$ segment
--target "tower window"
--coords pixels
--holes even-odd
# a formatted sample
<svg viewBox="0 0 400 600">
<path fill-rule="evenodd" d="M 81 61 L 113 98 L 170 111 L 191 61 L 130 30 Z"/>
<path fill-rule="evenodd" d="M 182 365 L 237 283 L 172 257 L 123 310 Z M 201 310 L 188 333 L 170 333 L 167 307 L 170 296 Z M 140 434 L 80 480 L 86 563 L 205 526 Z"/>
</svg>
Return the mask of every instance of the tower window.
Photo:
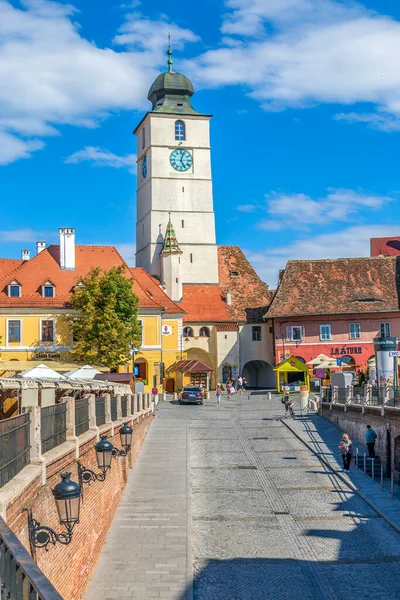
<svg viewBox="0 0 400 600">
<path fill-rule="evenodd" d="M 210 332 L 209 328 L 205 327 L 201 327 L 199 331 L 199 336 L 202 337 L 210 337 Z"/>
<path fill-rule="evenodd" d="M 182 220 L 181 223 L 181 227 L 184 228 L 184 220 Z"/>
<path fill-rule="evenodd" d="M 183 141 L 186 140 L 185 126 L 184 122 L 179 120 L 175 122 L 175 140 Z"/>
<path fill-rule="evenodd" d="M 190 253 L 190 262 L 193 263 L 193 255 L 194 254 Z"/>
<path fill-rule="evenodd" d="M 146 143 L 145 128 L 146 127 L 143 127 L 142 132 L 142 148 L 144 148 Z"/>
<path fill-rule="evenodd" d="M 184 186 L 182 186 L 182 191 L 184 194 L 185 189 L 184 191 Z"/>
</svg>

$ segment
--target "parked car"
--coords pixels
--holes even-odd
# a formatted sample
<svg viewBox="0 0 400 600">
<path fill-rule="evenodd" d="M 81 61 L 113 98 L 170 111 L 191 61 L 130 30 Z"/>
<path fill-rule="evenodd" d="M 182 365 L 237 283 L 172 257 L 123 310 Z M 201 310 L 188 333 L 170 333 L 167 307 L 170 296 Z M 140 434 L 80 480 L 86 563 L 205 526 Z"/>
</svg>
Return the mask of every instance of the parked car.
<svg viewBox="0 0 400 600">
<path fill-rule="evenodd" d="M 179 401 L 181 404 L 186 403 L 192 403 L 202 405 L 204 396 L 203 391 L 200 387 L 190 386 L 192 387 L 185 387 L 181 390 Z"/>
</svg>

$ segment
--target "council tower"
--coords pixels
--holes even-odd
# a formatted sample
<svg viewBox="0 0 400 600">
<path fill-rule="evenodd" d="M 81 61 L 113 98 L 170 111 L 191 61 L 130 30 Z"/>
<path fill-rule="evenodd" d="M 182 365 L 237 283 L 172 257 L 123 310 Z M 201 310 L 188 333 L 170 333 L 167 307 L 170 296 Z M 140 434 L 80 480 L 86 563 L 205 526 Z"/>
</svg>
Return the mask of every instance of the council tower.
<svg viewBox="0 0 400 600">
<path fill-rule="evenodd" d="M 143 118 L 134 131 L 137 138 L 138 173 L 137 177 L 136 266 L 141 267 L 160 280 L 173 300 L 178 301 L 182 298 L 182 284 L 218 284 L 218 253 L 216 241 L 211 169 L 210 126 L 211 115 L 201 114 L 192 107 L 191 98 L 194 93 L 193 85 L 188 78 L 172 69 L 172 50 L 168 48 L 168 70 L 157 77 L 150 88 L 148 95 L 152 108 Z"/>
</svg>

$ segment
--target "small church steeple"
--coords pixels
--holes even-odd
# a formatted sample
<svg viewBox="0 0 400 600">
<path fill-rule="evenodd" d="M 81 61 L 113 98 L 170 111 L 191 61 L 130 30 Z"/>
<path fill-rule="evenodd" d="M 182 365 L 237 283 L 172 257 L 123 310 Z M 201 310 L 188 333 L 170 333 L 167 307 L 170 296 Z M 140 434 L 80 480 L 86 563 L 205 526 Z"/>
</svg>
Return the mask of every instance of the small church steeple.
<svg viewBox="0 0 400 600">
<path fill-rule="evenodd" d="M 171 221 L 171 215 L 169 212 L 169 220 L 167 226 L 162 249 L 160 253 L 161 263 L 161 272 L 162 282 L 166 289 L 167 293 L 173 301 L 181 301 L 183 293 L 182 284 L 182 277 L 181 256 L 183 253 L 179 246 L 175 231 Z"/>
<path fill-rule="evenodd" d="M 170 254 L 175 253 L 182 254 L 182 251 L 179 246 L 174 228 L 171 221 L 171 213 L 169 213 L 169 218 L 164 239 L 163 247 L 160 253 L 161 255 L 166 254 Z"/>
</svg>

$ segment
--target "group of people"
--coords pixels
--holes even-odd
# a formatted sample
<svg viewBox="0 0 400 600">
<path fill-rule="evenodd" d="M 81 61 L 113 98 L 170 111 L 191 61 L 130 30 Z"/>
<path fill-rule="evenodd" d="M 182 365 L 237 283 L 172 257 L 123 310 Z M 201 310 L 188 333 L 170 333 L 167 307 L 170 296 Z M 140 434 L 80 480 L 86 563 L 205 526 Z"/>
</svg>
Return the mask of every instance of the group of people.
<svg viewBox="0 0 400 600">
<path fill-rule="evenodd" d="M 247 385 L 246 379 L 241 376 L 240 375 L 236 381 L 235 378 L 228 379 L 225 384 L 227 393 L 229 400 L 233 394 L 238 393 L 242 395 L 246 385 Z M 218 384 L 216 391 L 217 402 L 220 403 L 221 398 L 222 394 L 222 389 L 221 384 Z"/>
<path fill-rule="evenodd" d="M 353 447 L 352 442 L 348 435 L 349 434 L 344 433 L 338 447 L 341 451 L 344 472 L 349 472 L 353 456 Z M 370 425 L 366 426 L 365 438 L 368 449 L 369 455 L 367 460 L 371 460 L 375 458 L 375 445 L 377 437 L 376 432 L 372 429 Z"/>
</svg>

